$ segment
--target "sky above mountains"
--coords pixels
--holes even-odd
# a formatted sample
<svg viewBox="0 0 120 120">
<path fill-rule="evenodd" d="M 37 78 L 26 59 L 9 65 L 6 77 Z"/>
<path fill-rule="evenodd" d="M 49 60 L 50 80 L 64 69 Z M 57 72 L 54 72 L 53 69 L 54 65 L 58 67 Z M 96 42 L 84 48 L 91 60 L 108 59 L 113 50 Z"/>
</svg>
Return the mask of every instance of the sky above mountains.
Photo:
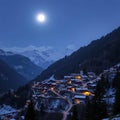
<svg viewBox="0 0 120 120">
<path fill-rule="evenodd" d="M 16 47 L 21 48 L 31 46 L 35 46 L 40 47 L 38 46 L 52 47 L 56 48 L 60 50 L 68 47 L 75 48 L 75 49 L 88 44 L 91 41 L 101 37 L 107 33 L 111 32 L 111 31 L 119 26 L 120 26 L 120 12 L 119 14 L 120 9 L 119 4 L 120 6 L 120 0 L 0 0 L 0 47 L 3 48 L 7 48 Z M 40 13 L 44 13 L 46 17 L 46 21 L 42 24 L 37 22 L 36 17 L 36 15 Z"/>
</svg>

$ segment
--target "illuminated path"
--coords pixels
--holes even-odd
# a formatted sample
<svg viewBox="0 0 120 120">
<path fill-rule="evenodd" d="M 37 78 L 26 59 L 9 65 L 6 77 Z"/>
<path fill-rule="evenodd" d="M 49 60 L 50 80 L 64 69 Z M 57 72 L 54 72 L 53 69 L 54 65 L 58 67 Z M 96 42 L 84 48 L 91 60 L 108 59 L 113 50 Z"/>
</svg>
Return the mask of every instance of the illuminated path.
<svg viewBox="0 0 120 120">
<path fill-rule="evenodd" d="M 65 97 L 64 97 L 58 93 L 53 90 L 51 90 L 53 93 L 57 95 L 61 98 L 65 100 L 67 100 L 67 101 L 69 105 L 68 109 L 64 111 L 63 112 L 63 119 L 61 120 L 66 120 L 69 113 L 69 112 L 73 106 L 72 102 L 68 99 Z"/>
</svg>

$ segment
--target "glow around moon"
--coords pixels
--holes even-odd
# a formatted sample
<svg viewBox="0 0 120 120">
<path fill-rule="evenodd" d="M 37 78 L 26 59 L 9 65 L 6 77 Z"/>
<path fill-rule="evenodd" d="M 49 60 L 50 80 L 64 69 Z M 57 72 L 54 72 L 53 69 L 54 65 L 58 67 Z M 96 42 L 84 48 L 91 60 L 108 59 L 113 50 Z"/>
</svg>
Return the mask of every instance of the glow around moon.
<svg viewBox="0 0 120 120">
<path fill-rule="evenodd" d="M 45 22 L 46 18 L 44 14 L 38 14 L 36 18 L 38 22 L 42 23 Z"/>
</svg>

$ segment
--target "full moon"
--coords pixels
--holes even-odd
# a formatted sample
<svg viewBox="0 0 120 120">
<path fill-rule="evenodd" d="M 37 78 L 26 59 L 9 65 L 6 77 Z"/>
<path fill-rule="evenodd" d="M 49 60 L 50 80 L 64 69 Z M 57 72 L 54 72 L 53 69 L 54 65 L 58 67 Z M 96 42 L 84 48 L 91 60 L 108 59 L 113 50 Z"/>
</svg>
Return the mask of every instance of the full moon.
<svg viewBox="0 0 120 120">
<path fill-rule="evenodd" d="M 42 22 L 40 23 L 45 22 L 46 17 L 45 16 L 44 14 L 38 14 L 36 18 L 38 22 Z"/>
</svg>

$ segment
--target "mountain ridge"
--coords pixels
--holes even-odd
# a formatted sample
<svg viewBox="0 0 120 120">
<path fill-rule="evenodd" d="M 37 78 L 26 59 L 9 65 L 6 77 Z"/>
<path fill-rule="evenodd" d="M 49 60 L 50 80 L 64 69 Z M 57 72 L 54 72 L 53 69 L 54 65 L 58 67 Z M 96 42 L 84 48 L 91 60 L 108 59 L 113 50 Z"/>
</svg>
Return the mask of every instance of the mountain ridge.
<svg viewBox="0 0 120 120">
<path fill-rule="evenodd" d="M 35 80 L 37 80 L 37 81 L 46 79 L 53 75 L 58 79 L 64 78 L 62 77 L 65 75 L 67 75 L 73 72 L 79 72 L 81 68 L 82 69 L 86 69 L 88 71 L 93 71 L 99 73 L 104 69 L 106 69 L 116 64 L 120 61 L 120 46 L 119 48 L 120 42 L 120 27 L 118 27 L 118 28 L 114 30 L 110 33 L 104 36 L 99 39 L 93 41 L 88 45 L 84 47 L 82 47 L 69 56 L 64 57 L 64 58 L 59 60 L 50 66 L 38 76 Z"/>
<path fill-rule="evenodd" d="M 18 73 L 6 63 L 2 60 L 0 58 L 0 68 L 3 68 L 1 69 L 0 70 L 0 87 L 1 91 L 5 91 L 11 89 L 17 89 L 18 87 L 23 85 L 27 83 L 27 81 L 23 76 Z"/>
<path fill-rule="evenodd" d="M 6 62 L 9 66 L 16 70 L 17 72 L 23 76 L 28 80 L 32 80 L 34 78 L 39 74 L 41 73 L 43 69 L 36 65 L 28 58 L 22 55 L 17 54 L 12 52 L 7 52 L 3 50 L 0 49 L 0 59 L 1 59 Z"/>
</svg>

